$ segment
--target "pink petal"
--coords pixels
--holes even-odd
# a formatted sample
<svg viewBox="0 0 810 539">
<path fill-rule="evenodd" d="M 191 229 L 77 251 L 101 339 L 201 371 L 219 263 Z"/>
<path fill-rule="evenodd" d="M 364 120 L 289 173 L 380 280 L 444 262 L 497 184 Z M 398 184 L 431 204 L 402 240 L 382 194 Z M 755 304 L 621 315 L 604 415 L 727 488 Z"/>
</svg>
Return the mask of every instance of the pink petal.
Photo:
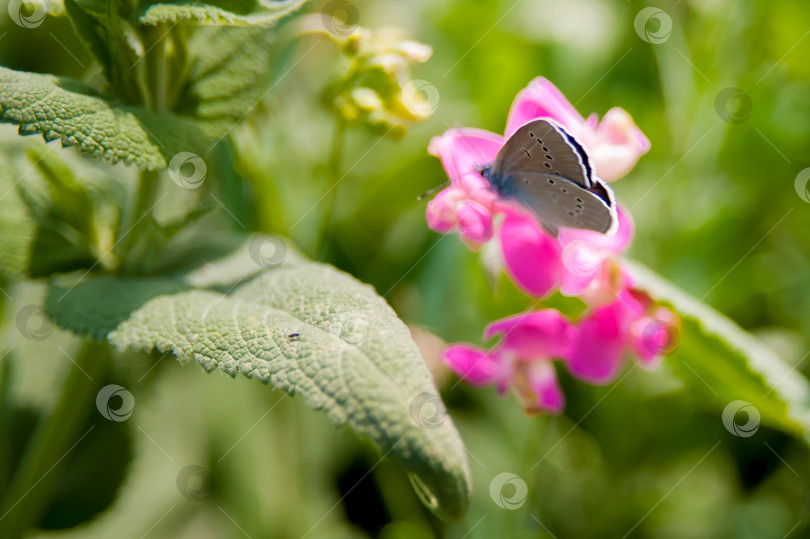
<svg viewBox="0 0 810 539">
<path fill-rule="evenodd" d="M 589 139 L 588 149 L 596 174 L 605 181 L 613 181 L 626 175 L 635 165 L 640 157 L 650 150 L 650 142 L 643 133 L 634 123 L 630 115 L 621 108 L 612 108 L 605 116 L 600 123 L 596 131 Z"/>
<path fill-rule="evenodd" d="M 426 217 L 428 225 L 431 229 L 441 233 L 447 233 L 454 229 L 458 222 L 457 207 L 461 201 L 466 195 L 462 190 L 451 186 L 441 191 L 427 204 L 426 211 Z"/>
<path fill-rule="evenodd" d="M 430 154 L 440 158 L 444 169 L 449 178 L 454 185 L 462 186 L 465 177 L 471 174 L 480 178 L 475 172 L 476 168 L 491 163 L 504 142 L 501 136 L 484 130 L 472 128 L 451 128 L 442 135 L 432 138 L 427 149 Z M 467 193 L 472 192 L 467 188 Z"/>
<path fill-rule="evenodd" d="M 492 216 L 489 210 L 477 202 L 472 200 L 462 200 L 457 207 L 457 213 L 462 237 L 476 243 L 484 243 L 488 241 L 492 238 L 493 231 L 492 222 Z"/>
<path fill-rule="evenodd" d="M 565 397 L 559 385 L 555 369 L 551 361 L 538 361 L 533 363 L 529 366 L 528 377 L 528 385 L 535 396 L 535 400 L 533 408 L 539 411 L 544 411 L 552 413 L 559 413 L 563 410 L 565 403 Z"/>
<path fill-rule="evenodd" d="M 562 261 L 565 272 L 563 280 L 559 290 L 566 296 L 575 296 L 582 292 L 600 272 L 605 254 L 599 249 L 585 241 L 577 239 L 566 243 L 562 253 Z"/>
<path fill-rule="evenodd" d="M 592 280 L 575 294 L 588 305 L 593 308 L 606 305 L 615 301 L 623 288 L 624 284 L 624 271 L 620 265 L 618 260 L 611 257 L 605 257 L 598 271 Z M 567 295 L 570 290 L 561 288 L 562 292 Z"/>
<path fill-rule="evenodd" d="M 603 234 L 596 232 L 582 229 L 566 228 L 561 229 L 560 236 L 561 242 L 566 245 L 572 242 L 584 242 L 597 249 L 601 249 L 613 254 L 619 254 L 628 248 L 632 241 L 634 234 L 634 224 L 631 214 L 623 207 L 619 204 L 617 208 L 618 226 L 615 233 L 611 235 Z"/>
<path fill-rule="evenodd" d="M 553 309 L 546 309 L 516 315 L 502 319 L 491 324 L 485 329 L 484 338 L 488 339 L 497 334 L 503 334 L 498 346 L 502 350 L 507 350 L 520 359 L 526 360 L 554 358 L 561 358 L 567 355 L 575 339 L 576 331 L 572 324 L 558 311 Z"/>
<path fill-rule="evenodd" d="M 498 353 L 486 351 L 466 344 L 454 344 L 445 349 L 442 355 L 442 360 L 460 377 L 470 384 L 479 386 L 493 384 L 504 378 L 505 372 L 504 364 L 500 360 Z"/>
<path fill-rule="evenodd" d="M 501 226 L 499 234 L 502 251 L 507 272 L 521 289 L 528 294 L 537 297 L 543 297 L 557 287 L 562 280 L 564 271 L 562 265 L 560 247 L 556 239 L 546 234 L 531 216 L 513 211 L 508 211 Z"/>
<path fill-rule="evenodd" d="M 453 183 L 466 193 L 469 198 L 476 201 L 487 208 L 491 208 L 494 202 L 497 198 L 497 195 L 489 189 L 489 184 L 478 172 L 471 172 L 460 177 Z"/>
<path fill-rule="evenodd" d="M 622 360 L 628 326 L 627 315 L 627 309 L 620 299 L 613 303 L 596 309 L 579 323 L 579 337 L 567 363 L 569 371 L 579 379 L 597 385 L 605 384 L 614 379 L 618 372 Z"/>
<path fill-rule="evenodd" d="M 519 92 L 514 101 L 510 110 L 504 137 L 509 137 L 522 125 L 529 121 L 542 117 L 552 118 L 576 136 L 580 136 L 581 132 L 587 127 L 582 117 L 559 90 L 548 80 L 542 77 L 538 77 L 529 83 L 528 87 Z"/>
<path fill-rule="evenodd" d="M 668 355 L 677 347 L 679 340 L 679 334 L 677 317 L 667 309 L 659 308 L 650 316 L 643 316 L 634 321 L 630 328 L 631 338 L 631 345 L 642 365 L 648 368 L 653 368 L 657 366 L 663 356 Z"/>
</svg>

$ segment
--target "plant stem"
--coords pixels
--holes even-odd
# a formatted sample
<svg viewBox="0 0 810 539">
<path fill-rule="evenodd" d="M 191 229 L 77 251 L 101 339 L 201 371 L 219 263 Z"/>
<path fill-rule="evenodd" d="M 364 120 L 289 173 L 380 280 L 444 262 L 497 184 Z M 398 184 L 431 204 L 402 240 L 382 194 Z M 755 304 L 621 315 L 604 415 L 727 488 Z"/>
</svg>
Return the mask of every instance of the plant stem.
<svg viewBox="0 0 810 539">
<path fill-rule="evenodd" d="M 169 87 L 168 70 L 166 50 L 168 42 L 167 37 L 169 32 L 165 29 L 164 25 L 158 25 L 149 31 L 149 39 L 151 50 L 146 60 L 148 65 L 149 83 L 151 87 L 153 97 L 152 102 L 152 110 L 155 112 L 166 112 L 169 108 L 168 99 Z"/>
<path fill-rule="evenodd" d="M 137 242 L 141 223 L 153 209 L 159 184 L 159 173 L 155 171 L 143 170 L 141 172 L 134 203 L 125 219 L 123 219 L 118 238 L 120 245 L 118 260 L 119 260 L 119 273 L 131 271 L 134 261 L 130 260 L 130 255 Z"/>
<path fill-rule="evenodd" d="M 341 162 L 345 136 L 346 126 L 345 121 L 340 118 L 337 118 L 332 147 L 328 163 L 330 175 L 334 185 L 340 178 L 341 168 Z"/>
<path fill-rule="evenodd" d="M 109 358 L 109 349 L 107 345 L 85 340 L 73 365 L 69 370 L 61 392 L 50 414 L 41 420 L 26 450 L 22 460 L 0 506 L 0 537 L 7 539 L 17 539 L 38 522 L 53 492 L 53 484 L 58 478 L 58 472 L 54 474 L 54 469 L 92 430 L 94 426 L 83 432 L 79 432 L 91 409 L 99 384 L 108 366 Z"/>
</svg>

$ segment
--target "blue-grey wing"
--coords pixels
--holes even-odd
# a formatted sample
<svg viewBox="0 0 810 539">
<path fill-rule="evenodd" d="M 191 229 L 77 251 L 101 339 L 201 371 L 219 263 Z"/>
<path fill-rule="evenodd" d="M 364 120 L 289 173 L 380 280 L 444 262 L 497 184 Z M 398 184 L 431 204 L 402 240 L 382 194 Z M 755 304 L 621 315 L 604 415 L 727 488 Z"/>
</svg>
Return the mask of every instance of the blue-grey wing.
<svg viewBox="0 0 810 539">
<path fill-rule="evenodd" d="M 517 171 L 529 170 L 563 177 L 587 189 L 593 185 L 593 176 L 589 158 L 581 144 L 561 126 L 552 120 L 543 118 L 528 122 L 519 128 L 507 141 L 498 154 L 492 168 L 493 173 L 507 177 L 513 177 Z"/>
<path fill-rule="evenodd" d="M 549 232 L 556 235 L 559 227 L 567 227 L 592 230 L 598 232 L 608 234 L 613 232 L 617 224 L 616 207 L 615 200 L 611 188 L 596 176 L 593 185 L 589 190 L 565 178 L 550 174 L 533 172 L 524 170 L 517 173 L 514 179 L 517 187 L 515 198 L 531 210 Z"/>
</svg>

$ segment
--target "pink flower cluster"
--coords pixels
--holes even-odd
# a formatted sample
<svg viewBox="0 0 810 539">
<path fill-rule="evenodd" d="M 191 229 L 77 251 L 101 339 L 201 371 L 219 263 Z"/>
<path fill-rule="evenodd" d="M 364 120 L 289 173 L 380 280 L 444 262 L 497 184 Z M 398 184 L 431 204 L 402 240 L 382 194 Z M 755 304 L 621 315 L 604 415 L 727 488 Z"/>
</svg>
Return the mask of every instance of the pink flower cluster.
<svg viewBox="0 0 810 539">
<path fill-rule="evenodd" d="M 626 175 L 651 145 L 624 109 L 612 108 L 600 122 L 594 114 L 585 120 L 551 82 L 539 77 L 517 95 L 510 111 L 504 136 L 473 128 L 453 128 L 431 141 L 428 152 L 440 158 L 451 183 L 427 205 L 428 227 L 443 233 L 458 231 L 462 240 L 474 251 L 493 238 L 499 242 L 504 268 L 517 286 L 529 296 L 542 298 L 557 290 L 568 296 L 579 296 L 589 307 L 576 324 L 554 309 L 536 310 L 497 321 L 485 328 L 484 339 L 500 336 L 496 345 L 490 351 L 462 343 L 447 347 L 442 358 L 451 369 L 472 385 L 495 385 L 500 393 L 514 387 L 528 411 L 560 412 L 565 404 L 552 360 L 561 360 L 572 375 L 591 384 L 605 384 L 616 378 L 625 355 L 632 352 L 643 366 L 653 368 L 675 343 L 677 317 L 667 309 L 661 308 L 645 293 L 634 288 L 632 279 L 622 266 L 619 256 L 630 244 L 635 230 L 630 214 L 619 206 L 617 232 L 609 236 L 586 230 L 562 229 L 558 238 L 547 234 L 530 212 L 509 201 L 500 200 L 489 188 L 477 168 L 492 162 L 503 144 L 523 123 L 542 117 L 553 119 L 569 131 L 588 151 L 595 174 L 608 182 Z"/>
</svg>

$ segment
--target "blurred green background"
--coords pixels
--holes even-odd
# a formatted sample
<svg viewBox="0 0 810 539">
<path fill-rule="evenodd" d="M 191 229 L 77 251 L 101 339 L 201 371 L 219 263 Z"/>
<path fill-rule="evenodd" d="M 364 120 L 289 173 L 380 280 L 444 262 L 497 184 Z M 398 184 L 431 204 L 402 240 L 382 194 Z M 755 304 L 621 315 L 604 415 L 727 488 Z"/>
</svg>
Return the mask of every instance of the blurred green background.
<svg viewBox="0 0 810 539">
<path fill-rule="evenodd" d="M 349 130 L 342 162 L 345 175 L 333 191 L 327 171 L 335 120 L 321 104 L 321 91 L 342 69 L 334 44 L 320 36 L 291 39 L 294 21 L 277 29 L 272 61 L 273 89 L 251 117 L 214 151 L 211 192 L 227 208 L 219 212 L 219 227 L 268 231 L 288 236 L 309 256 L 336 265 L 375 287 L 407 323 L 448 341 L 478 342 L 486 323 L 524 309 L 531 303 L 504 278 L 489 278 L 479 255 L 471 252 L 454 236 L 441 237 L 427 229 L 418 195 L 445 180 L 439 161 L 426 153 L 430 138 L 453 126 L 474 126 L 502 133 L 513 96 L 538 74 L 554 82 L 585 116 L 617 105 L 629 111 L 653 145 L 629 176 L 613 184 L 620 202 L 632 212 L 638 232 L 629 254 L 754 332 L 806 375 L 810 327 L 810 207 L 793 181 L 810 163 L 810 5 L 804 0 L 689 0 L 655 3 L 672 21 L 672 33 L 662 43 L 646 43 L 634 29 L 635 17 L 648 3 L 592 0 L 414 1 L 357 2 L 362 27 L 395 26 L 434 49 L 432 60 L 417 67 L 414 76 L 435 86 L 441 99 L 432 118 L 411 128 L 399 142 L 357 129 Z M 664 366 L 654 373 L 635 370 L 613 386 L 591 387 L 562 375 L 568 406 L 561 416 L 526 417 L 518 401 L 467 387 L 435 365 L 446 403 L 466 443 L 475 488 L 472 507 L 463 521 L 447 525 L 431 516 L 415 497 L 404 474 L 347 430 L 336 430 L 324 416 L 259 384 L 161 361 L 146 383 L 130 386 L 138 405 L 132 432 L 132 450 L 111 443 L 98 451 L 130 464 L 127 476 L 110 509 L 77 528 L 43 533 L 43 537 L 537 537 L 774 538 L 810 536 L 810 468 L 804 443 L 764 427 L 752 438 L 737 438 L 724 429 L 712 388 L 679 383 Z M 0 65 L 91 80 L 96 70 L 63 18 L 49 18 L 36 29 L 22 29 L 4 16 L 0 32 Z M 66 366 L 59 347 L 75 346 L 75 339 L 55 329 L 56 337 L 36 347 L 15 350 L 23 382 L 17 391 L 33 412 L 48 405 L 55 375 Z M 490 481 L 503 471 L 515 474 L 528 485 L 527 501 L 515 511 L 499 507 L 489 495 Z M 201 501 L 184 496 L 176 477 L 189 464 L 208 470 L 192 480 L 212 480 Z M 96 491 L 116 479 L 112 468 L 76 459 L 76 470 L 86 465 Z M 421 333 L 428 361 L 434 360 L 440 346 Z M 14 286 L 14 296 L 37 298 L 39 288 Z M 133 360 L 133 381 L 145 374 L 149 365 Z M 741 90 L 734 99 L 723 100 L 727 87 Z M 323 3 L 312 3 L 305 10 L 317 14 Z M 116 174 L 133 173 L 119 165 Z"/>
</svg>

